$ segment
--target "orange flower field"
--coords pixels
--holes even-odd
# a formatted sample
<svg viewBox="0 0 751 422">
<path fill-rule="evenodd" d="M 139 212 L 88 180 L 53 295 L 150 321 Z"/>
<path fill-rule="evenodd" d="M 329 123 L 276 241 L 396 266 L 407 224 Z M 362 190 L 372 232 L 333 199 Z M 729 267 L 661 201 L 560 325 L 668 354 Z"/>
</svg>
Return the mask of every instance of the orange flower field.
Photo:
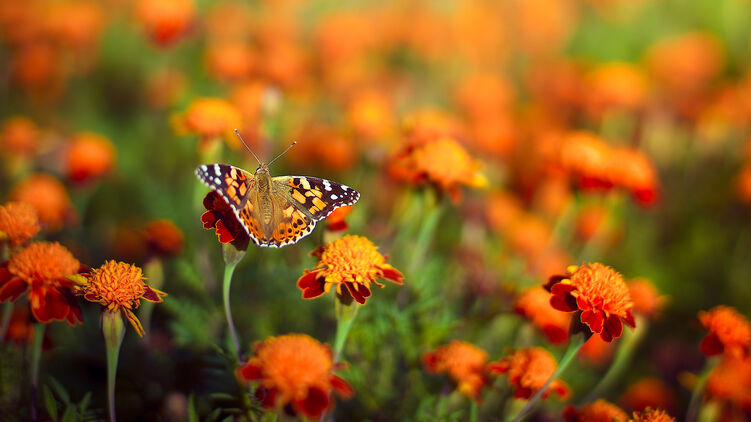
<svg viewBox="0 0 751 422">
<path fill-rule="evenodd" d="M 751 3 L 747 0 L 354 0 L 347 2 L 277 0 L 0 0 L 0 422 L 143 421 L 165 422 L 382 421 L 751 422 Z"/>
</svg>

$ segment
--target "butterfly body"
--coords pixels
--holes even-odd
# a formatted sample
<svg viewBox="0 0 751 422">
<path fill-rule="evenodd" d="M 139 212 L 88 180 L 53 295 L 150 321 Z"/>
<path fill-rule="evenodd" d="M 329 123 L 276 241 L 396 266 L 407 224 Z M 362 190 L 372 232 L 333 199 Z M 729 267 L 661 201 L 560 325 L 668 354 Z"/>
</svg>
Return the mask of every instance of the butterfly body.
<svg viewBox="0 0 751 422">
<path fill-rule="evenodd" d="M 262 247 L 280 247 L 295 243 L 312 232 L 317 221 L 322 220 L 337 208 L 353 204 L 359 200 L 359 192 L 349 187 L 329 180 L 306 176 L 284 176 L 272 177 L 266 164 L 259 165 L 254 174 L 233 166 L 219 163 L 199 166 L 195 173 L 201 181 L 221 195 L 233 211 L 238 220 L 254 243 Z"/>
</svg>

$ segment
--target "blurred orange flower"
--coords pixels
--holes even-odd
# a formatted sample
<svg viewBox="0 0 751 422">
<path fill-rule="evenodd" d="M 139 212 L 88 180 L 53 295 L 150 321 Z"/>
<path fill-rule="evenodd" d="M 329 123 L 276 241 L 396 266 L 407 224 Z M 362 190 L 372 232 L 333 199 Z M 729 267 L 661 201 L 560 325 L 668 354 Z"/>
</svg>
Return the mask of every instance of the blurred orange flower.
<svg viewBox="0 0 751 422">
<path fill-rule="evenodd" d="M 336 209 L 330 214 L 326 218 L 327 225 L 327 229 L 331 231 L 344 231 L 348 229 L 348 225 L 346 221 L 346 217 L 352 212 L 353 206 L 349 205 L 350 206 L 343 206 Z"/>
<path fill-rule="evenodd" d="M 240 81 L 249 78 L 255 66 L 256 58 L 250 46 L 242 42 L 218 42 L 211 44 L 207 47 L 205 61 L 210 74 L 215 78 L 221 81 L 227 82 Z"/>
<path fill-rule="evenodd" d="M 150 222 L 143 231 L 143 235 L 144 241 L 150 251 L 158 256 L 166 258 L 176 256 L 181 254 L 184 246 L 184 237 L 182 232 L 172 221 L 165 219 L 158 219 Z"/>
<path fill-rule="evenodd" d="M 94 269 L 75 278 L 76 282 L 74 290 L 77 295 L 82 296 L 88 301 L 98 303 L 108 312 L 121 312 L 131 324 L 140 337 L 144 336 L 144 330 L 133 311 L 139 307 L 141 299 L 154 303 L 161 303 L 166 293 L 157 290 L 144 283 L 144 277 L 140 268 L 133 265 L 114 261 L 107 261 L 101 267 Z"/>
<path fill-rule="evenodd" d="M 635 328 L 635 321 L 632 313 L 633 303 L 628 288 L 621 275 L 611 268 L 598 263 L 592 263 L 568 267 L 568 274 L 552 276 L 545 286 L 552 294 L 550 302 L 554 308 L 566 312 L 577 312 L 574 318 L 587 326 L 591 333 L 598 333 L 604 341 L 609 342 L 621 336 L 623 330 L 622 321 L 631 327 Z"/>
<path fill-rule="evenodd" d="M 676 407 L 677 397 L 670 387 L 664 382 L 656 378 L 644 378 L 629 386 L 620 401 L 624 406 L 624 408 L 636 411 L 641 411 L 650 408 L 655 408 L 666 409 L 670 411 L 674 411 Z"/>
<path fill-rule="evenodd" d="M 347 105 L 347 118 L 350 126 L 357 137 L 370 141 L 376 140 L 380 141 L 392 134 L 394 128 L 393 107 L 390 101 L 384 93 L 376 90 L 367 90 L 358 92 L 352 96 Z"/>
<path fill-rule="evenodd" d="M 609 216 L 609 210 L 607 207 L 600 205 L 588 205 L 580 209 L 576 219 L 576 232 L 578 236 L 582 241 L 586 241 L 590 239 L 595 235 L 599 233 L 604 226 Z"/>
<path fill-rule="evenodd" d="M 14 116 L 6 119 L 3 123 L 2 129 L 0 129 L 0 143 L 2 155 L 17 156 L 22 156 L 26 157 L 31 156 L 36 152 L 38 146 L 39 130 L 37 126 L 28 118 L 21 116 Z"/>
<path fill-rule="evenodd" d="M 241 115 L 235 106 L 224 100 L 217 98 L 200 98 L 191 102 L 187 110 L 182 114 L 177 116 L 175 120 L 178 132 L 185 132 L 196 135 L 200 138 L 200 148 L 206 148 L 218 138 L 223 137 L 228 144 L 233 147 L 240 147 L 240 142 L 235 139 L 234 129 L 241 129 Z"/>
<path fill-rule="evenodd" d="M 318 258 L 318 263 L 312 271 L 305 270 L 303 276 L 299 278 L 297 285 L 302 291 L 302 298 L 311 299 L 330 292 L 331 288 L 335 286 L 337 294 L 341 300 L 347 301 L 350 297 L 360 304 L 365 304 L 367 298 L 371 296 L 371 283 L 383 288 L 383 284 L 378 281 L 379 277 L 400 285 L 404 277 L 398 270 L 386 263 L 386 258 L 378 252 L 377 247 L 366 237 L 347 235 L 313 251 L 311 255 Z"/>
<path fill-rule="evenodd" d="M 514 351 L 507 357 L 492 363 L 488 364 L 488 370 L 491 374 L 508 376 L 509 382 L 514 390 L 514 398 L 529 399 L 539 390 L 540 390 L 553 375 L 557 368 L 557 363 L 552 355 L 546 350 L 540 347 L 530 347 Z M 570 392 L 568 387 L 563 381 L 556 379 L 550 383 L 547 390 L 543 394 L 543 398 L 547 398 L 552 391 L 562 399 L 567 398 Z"/>
<path fill-rule="evenodd" d="M 341 130 L 328 125 L 315 123 L 306 126 L 296 138 L 299 141 L 296 148 L 291 150 L 288 157 L 294 163 L 301 166 L 317 166 L 330 172 L 340 172 L 350 169 L 356 164 L 357 156 L 357 143 L 352 140 L 350 136 L 343 134 Z"/>
<path fill-rule="evenodd" d="M 30 203 L 37 210 L 40 222 L 49 229 L 55 230 L 60 228 L 63 224 L 73 213 L 72 206 L 66 190 L 62 183 L 52 176 L 45 174 L 38 173 L 30 176 L 16 185 L 12 190 L 10 197 L 14 201 Z"/>
<path fill-rule="evenodd" d="M 422 145 L 424 143 L 443 137 L 461 138 L 463 134 L 464 130 L 458 119 L 454 116 L 440 109 L 428 108 L 424 108 L 413 111 L 404 117 L 402 123 L 402 130 L 407 141 L 406 152 L 410 152 L 412 148 Z"/>
<path fill-rule="evenodd" d="M 64 91 L 65 76 L 63 72 L 63 67 L 59 65 L 61 61 L 60 52 L 52 46 L 43 42 L 32 42 L 14 51 L 10 58 L 10 70 L 13 80 L 25 89 L 26 93 L 35 100 L 46 101 L 56 101 Z"/>
<path fill-rule="evenodd" d="M 13 253 L 9 260 L 0 264 L 0 302 L 15 301 L 23 294 L 29 292 L 29 301 L 32 313 L 37 321 L 45 323 L 56 320 L 65 321 L 72 326 L 82 321 L 80 309 L 71 292 L 72 282 L 65 277 L 78 273 L 82 268 L 78 260 L 64 247 L 58 243 L 44 242 L 35 242 Z"/>
<path fill-rule="evenodd" d="M 735 357 L 745 357 L 749 355 L 749 347 L 751 344 L 751 323 L 742 315 L 733 308 L 728 306 L 720 305 L 708 311 L 703 311 L 699 312 L 698 317 L 703 326 L 710 331 L 701 343 L 701 350 L 707 356 L 712 356 L 720 354 L 726 354 Z"/>
<path fill-rule="evenodd" d="M 512 85 L 499 73 L 474 73 L 462 79 L 454 92 L 455 101 L 462 112 L 467 118 L 475 120 L 492 120 L 510 110 L 515 96 Z"/>
<path fill-rule="evenodd" d="M 32 205 L 22 202 L 9 202 L 4 205 L 0 206 L 0 245 L 6 242 L 13 247 L 19 246 L 35 236 L 41 230 L 37 211 Z"/>
<path fill-rule="evenodd" d="M 744 412 L 751 412 L 751 359 L 725 356 L 715 368 L 710 373 L 707 379 L 706 390 L 707 396 L 712 400 L 723 402 Z M 727 411 L 732 412 L 732 409 L 724 409 Z"/>
<path fill-rule="evenodd" d="M 72 137 L 67 146 L 67 172 L 68 176 L 72 181 L 80 183 L 88 182 L 103 177 L 112 171 L 116 158 L 116 151 L 114 145 L 106 138 L 100 135 L 92 133 L 79 133 Z"/>
<path fill-rule="evenodd" d="M 254 345 L 254 355 L 239 367 L 238 374 L 242 380 L 260 384 L 255 394 L 263 407 L 270 408 L 279 408 L 290 406 L 295 413 L 300 413 L 309 418 L 319 418 L 332 404 L 329 397 L 332 390 L 345 399 L 353 396 L 353 390 L 344 380 L 333 374 L 334 364 L 330 348 L 307 335 L 301 334 L 290 334 L 271 338 Z"/>
<path fill-rule="evenodd" d="M 563 413 L 563 417 L 566 422 L 626 422 L 629 416 L 621 409 L 617 406 L 603 399 L 600 399 L 592 403 L 581 406 L 577 409 L 572 406 L 567 407 Z"/>
<path fill-rule="evenodd" d="M 458 390 L 466 396 L 476 400 L 480 400 L 480 390 L 489 383 L 485 373 L 485 367 L 488 357 L 486 352 L 468 342 L 453 340 L 448 345 L 440 346 L 436 350 L 426 353 L 422 357 L 422 361 L 427 371 L 433 373 L 447 373 L 458 385 Z"/>
<path fill-rule="evenodd" d="M 665 410 L 652 408 L 648 407 L 642 411 L 633 413 L 633 419 L 630 419 L 629 422 L 675 422 L 675 418 L 669 416 Z"/>
<path fill-rule="evenodd" d="M 75 50 L 80 53 L 89 50 L 93 51 L 99 41 L 100 35 L 105 23 L 105 15 L 99 3 L 91 1 L 66 1 L 52 3 L 47 10 L 45 22 L 47 32 L 51 39 L 65 47 Z"/>
<path fill-rule="evenodd" d="M 610 63 L 599 66 L 587 75 L 586 100 L 589 113 L 595 117 L 599 117 L 610 110 L 634 111 L 644 106 L 647 100 L 647 82 L 646 77 L 641 69 L 633 64 L 625 63 Z"/>
<path fill-rule="evenodd" d="M 147 103 L 152 107 L 159 109 L 170 107 L 176 104 L 187 91 L 187 87 L 188 83 L 186 75 L 180 70 L 172 68 L 167 68 L 149 74 L 144 89 Z"/>
<path fill-rule="evenodd" d="M 658 188 L 657 175 L 653 165 L 647 156 L 642 152 L 638 150 L 629 148 L 614 148 L 610 152 L 609 176 L 613 184 L 623 187 L 632 193 L 637 202 L 643 205 L 651 205 L 657 200 L 658 192 Z"/>
<path fill-rule="evenodd" d="M 480 172 L 481 164 L 472 157 L 454 138 L 442 137 L 413 148 L 408 148 L 396 156 L 390 166 L 391 175 L 397 179 L 417 184 L 428 182 L 435 184 L 440 190 L 448 194 L 453 202 L 458 202 L 461 197 L 460 185 L 476 188 L 484 188 L 489 183 L 484 175 Z"/>
<path fill-rule="evenodd" d="M 751 205 L 751 163 L 747 163 L 749 164 L 744 165 L 741 170 L 736 179 L 736 191 L 739 199 L 746 204 Z"/>
<path fill-rule="evenodd" d="M 609 177 L 611 168 L 611 149 L 604 141 L 595 135 L 587 132 L 572 132 L 565 136 L 560 151 L 561 166 L 578 178 L 579 185 L 584 188 L 610 188 L 612 184 Z"/>
<path fill-rule="evenodd" d="M 720 42 L 714 35 L 704 32 L 692 32 L 664 39 L 652 46 L 646 54 L 647 67 L 663 88 L 673 93 L 678 94 L 692 93 L 704 88 L 721 70 L 725 61 L 723 49 Z"/>
<path fill-rule="evenodd" d="M 547 338 L 551 343 L 556 344 L 562 343 L 568 340 L 570 321 L 570 317 L 567 313 L 554 309 L 550 304 L 551 294 L 540 287 L 532 287 L 521 292 L 515 303 L 514 308 L 515 312 L 529 319 Z"/>
<path fill-rule="evenodd" d="M 201 219 L 204 229 L 215 229 L 219 242 L 223 244 L 230 243 L 238 250 L 247 250 L 250 239 L 248 232 L 239 222 L 236 215 L 224 199 L 216 191 L 211 191 L 203 198 L 203 204 L 207 211 L 202 214 Z"/>
<path fill-rule="evenodd" d="M 659 295 L 657 288 L 649 280 L 642 278 L 639 278 L 628 281 L 627 283 L 631 297 L 634 303 L 633 312 L 639 314 L 643 315 L 648 318 L 652 318 L 659 312 L 665 301 L 665 298 Z M 666 407 L 664 406 L 656 406 L 659 407 Z"/>
<path fill-rule="evenodd" d="M 156 2 L 148 0 L 138 0 L 135 6 L 136 17 L 146 33 L 158 46 L 166 46 L 178 40 L 181 36 L 185 34 L 192 24 L 195 18 L 195 7 L 192 0 L 161 0 Z"/>
</svg>

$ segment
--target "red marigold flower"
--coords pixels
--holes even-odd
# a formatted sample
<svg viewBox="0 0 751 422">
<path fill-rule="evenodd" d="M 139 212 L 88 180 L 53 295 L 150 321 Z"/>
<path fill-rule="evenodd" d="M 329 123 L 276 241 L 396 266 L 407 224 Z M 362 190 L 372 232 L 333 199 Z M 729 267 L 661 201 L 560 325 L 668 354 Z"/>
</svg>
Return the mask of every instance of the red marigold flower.
<svg viewBox="0 0 751 422">
<path fill-rule="evenodd" d="M 530 347 L 513 351 L 509 356 L 489 364 L 488 369 L 491 374 L 499 375 L 504 374 L 508 376 L 510 384 L 514 387 L 514 398 L 529 399 L 552 377 L 557 368 L 557 363 L 552 355 L 546 350 L 540 347 Z M 543 394 L 543 398 L 547 398 L 552 391 L 558 394 L 560 398 L 565 399 L 569 394 L 569 387 L 562 380 L 554 380 Z"/>
<path fill-rule="evenodd" d="M 647 206 L 653 204 L 658 198 L 657 175 L 653 165 L 647 156 L 641 151 L 631 148 L 615 148 L 610 151 L 609 177 L 612 183 L 628 190 L 633 196 L 639 204 Z"/>
<path fill-rule="evenodd" d="M 706 391 L 707 396 L 714 400 L 730 404 L 746 412 L 751 412 L 751 358 L 739 358 L 730 356 L 726 356 L 721 361 L 710 373 L 707 380 Z"/>
<path fill-rule="evenodd" d="M 348 301 L 350 297 L 360 304 L 365 304 L 367 298 L 371 296 L 371 283 L 383 288 L 384 284 L 378 282 L 379 277 L 400 285 L 404 277 L 398 270 L 386 263 L 386 258 L 378 252 L 378 248 L 367 238 L 359 236 L 347 235 L 313 251 L 310 255 L 318 258 L 318 263 L 312 271 L 305 270 L 303 276 L 299 278 L 297 285 L 302 291 L 302 297 L 306 299 L 316 298 L 330 291 L 335 285 L 337 295 L 344 301 Z"/>
<path fill-rule="evenodd" d="M 146 0 L 139 0 L 135 6 L 138 19 L 146 32 L 157 45 L 165 46 L 174 42 L 186 32 L 194 20 L 195 10 L 195 6 L 191 0 L 161 0 L 157 2 Z"/>
<path fill-rule="evenodd" d="M 461 393 L 471 398 L 479 400 L 480 391 L 482 387 L 489 384 L 485 371 L 485 366 L 488 359 L 487 353 L 481 349 L 467 342 L 455 340 L 449 343 L 423 355 L 422 361 L 427 371 L 434 373 L 446 373 L 458 384 L 458 388 Z"/>
<path fill-rule="evenodd" d="M 585 189 L 608 189 L 612 187 L 612 183 L 609 178 L 611 149 L 604 141 L 595 135 L 588 132 L 573 132 L 566 136 L 560 148 L 560 160 L 562 167 L 576 177 L 580 186 Z"/>
<path fill-rule="evenodd" d="M 331 231 L 342 231 L 347 230 L 349 226 L 346 221 L 346 217 L 352 212 L 353 206 L 348 206 L 340 207 L 334 210 L 330 215 L 326 217 L 327 229 Z"/>
<path fill-rule="evenodd" d="M 207 211 L 201 216 L 201 220 L 205 229 L 215 229 L 219 242 L 224 244 L 231 243 L 237 250 L 247 250 L 250 238 L 247 232 L 239 222 L 234 212 L 223 198 L 214 191 L 210 191 L 203 200 L 203 204 Z"/>
<path fill-rule="evenodd" d="M 674 422 L 676 419 L 668 415 L 664 410 L 649 407 L 644 410 L 640 412 L 633 412 L 633 418 L 628 421 L 630 422 Z"/>
<path fill-rule="evenodd" d="M 184 237 L 182 232 L 172 221 L 164 219 L 151 221 L 143 231 L 143 237 L 146 244 L 152 252 L 162 257 L 167 257 L 176 256 L 182 253 L 184 241 Z"/>
<path fill-rule="evenodd" d="M 570 321 L 570 316 L 566 313 L 553 308 L 550 304 L 550 293 L 539 287 L 534 287 L 522 291 L 516 301 L 514 308 L 515 312 L 528 318 L 535 326 L 541 330 L 551 343 L 556 344 L 564 342 L 568 340 Z"/>
<path fill-rule="evenodd" d="M 572 406 L 567 407 L 563 413 L 563 417 L 566 422 L 626 422 L 629 416 L 619 407 L 603 399 L 600 399 L 592 403 L 584 405 L 577 409 Z"/>
<path fill-rule="evenodd" d="M 218 138 L 222 137 L 231 147 L 235 148 L 241 145 L 234 135 L 234 129 L 241 129 L 242 124 L 241 115 L 237 108 L 227 101 L 217 98 L 200 98 L 193 101 L 184 113 L 176 117 L 175 121 L 178 131 L 197 135 L 201 138 L 200 148 L 205 148 Z"/>
<path fill-rule="evenodd" d="M 6 242 L 14 247 L 22 244 L 36 235 L 40 230 L 38 214 L 35 208 L 30 204 L 23 202 L 10 202 L 0 207 L 0 244 Z"/>
<path fill-rule="evenodd" d="M 600 334 L 604 341 L 609 342 L 621 336 L 623 330 L 622 321 L 631 327 L 635 328 L 635 321 L 632 314 L 633 302 L 630 296 L 628 288 L 621 275 L 611 268 L 598 263 L 569 267 L 568 274 L 552 276 L 545 287 L 553 293 L 550 302 L 553 307 L 564 312 L 581 312 L 573 317 L 588 326 L 592 333 Z"/>
<path fill-rule="evenodd" d="M 703 339 L 700 346 L 703 353 L 708 356 L 712 356 L 724 353 L 737 357 L 743 357 L 748 356 L 749 348 L 751 344 L 751 323 L 742 315 L 737 312 L 734 308 L 722 305 L 714 308 L 709 311 L 701 311 L 698 316 L 703 326 L 709 330 L 709 334 Z"/>
<path fill-rule="evenodd" d="M 9 260 L 0 264 L 0 303 L 7 300 L 14 301 L 28 291 L 32 314 L 40 322 L 45 323 L 56 320 L 66 320 L 71 326 L 82 321 L 79 307 L 71 293 L 72 282 L 65 277 L 78 273 L 82 269 L 80 264 L 67 249 L 58 243 L 44 242 L 35 242 L 15 252 Z"/>
<path fill-rule="evenodd" d="M 110 172 L 113 168 L 116 156 L 116 152 L 112 143 L 104 137 L 93 133 L 81 133 L 74 136 L 70 141 L 67 147 L 67 172 L 68 176 L 72 181 L 80 183 L 87 182 L 104 176 Z"/>
<path fill-rule="evenodd" d="M 0 129 L 0 146 L 2 146 L 2 154 L 5 155 L 31 156 L 36 152 L 38 144 L 39 130 L 35 124 L 30 119 L 20 116 L 14 116 L 6 119 L 3 124 L 2 129 Z"/>
<path fill-rule="evenodd" d="M 82 296 L 88 301 L 98 303 L 103 306 L 106 311 L 113 312 L 122 312 L 140 336 L 144 336 L 144 331 L 133 310 L 139 308 L 141 299 L 154 303 L 161 303 L 166 293 L 153 288 L 144 283 L 144 277 L 140 268 L 133 265 L 114 261 L 107 261 L 100 267 L 80 276 L 74 289 L 76 294 Z"/>
<path fill-rule="evenodd" d="M 10 196 L 11 200 L 28 203 L 34 207 L 38 213 L 40 222 L 50 229 L 59 229 L 72 213 L 72 207 L 66 189 L 63 184 L 54 177 L 44 174 L 35 174 L 22 181 L 13 188 Z"/>
<path fill-rule="evenodd" d="M 259 383 L 256 395 L 263 406 L 267 408 L 281 407 L 289 405 L 296 412 L 311 418 L 317 418 L 332 405 L 329 398 L 333 389 L 343 398 L 350 398 L 354 392 L 344 380 L 333 374 L 335 368 L 330 348 L 307 335 L 301 334 L 290 334 L 277 337 L 271 337 L 255 345 L 254 355 L 239 367 L 239 375 L 242 380 Z"/>
<path fill-rule="evenodd" d="M 461 198 L 460 185 L 476 188 L 482 188 L 487 186 L 487 178 L 480 172 L 481 164 L 473 158 L 469 154 L 455 139 L 448 137 L 441 137 L 432 141 L 428 141 L 414 148 L 410 145 L 393 160 L 390 170 L 392 176 L 398 179 L 404 179 L 408 182 L 418 184 L 427 182 L 435 184 L 442 191 L 448 194 L 455 203 Z"/>
<path fill-rule="evenodd" d="M 656 378 L 644 378 L 629 386 L 620 401 L 624 406 L 624 408 L 636 411 L 641 411 L 650 408 L 655 408 L 666 409 L 671 411 L 675 410 L 677 399 L 671 388 L 664 382 Z"/>
<path fill-rule="evenodd" d="M 649 318 L 654 316 L 658 313 L 664 302 L 664 298 L 660 296 L 656 288 L 649 280 L 642 278 L 639 278 L 628 281 L 627 283 L 631 297 L 634 303 L 633 311 L 638 314 L 641 314 Z"/>
</svg>

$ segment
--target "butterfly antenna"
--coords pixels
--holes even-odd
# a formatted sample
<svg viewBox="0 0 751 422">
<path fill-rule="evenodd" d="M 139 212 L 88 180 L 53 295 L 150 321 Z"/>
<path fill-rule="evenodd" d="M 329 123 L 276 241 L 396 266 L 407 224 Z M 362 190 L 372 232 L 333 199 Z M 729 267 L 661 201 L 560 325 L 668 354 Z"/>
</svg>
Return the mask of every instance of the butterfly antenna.
<svg viewBox="0 0 751 422">
<path fill-rule="evenodd" d="M 292 147 L 296 145 L 297 142 L 295 140 L 294 142 L 286 148 L 283 152 L 278 155 L 266 165 L 270 166 L 274 161 L 275 161 L 282 156 L 288 152 Z"/>
<path fill-rule="evenodd" d="M 258 165 L 262 164 L 261 160 L 260 160 L 248 145 L 244 140 L 237 129 L 235 127 L 235 132 L 238 137 L 246 148 L 253 156 L 257 161 L 260 164 Z"/>
</svg>

